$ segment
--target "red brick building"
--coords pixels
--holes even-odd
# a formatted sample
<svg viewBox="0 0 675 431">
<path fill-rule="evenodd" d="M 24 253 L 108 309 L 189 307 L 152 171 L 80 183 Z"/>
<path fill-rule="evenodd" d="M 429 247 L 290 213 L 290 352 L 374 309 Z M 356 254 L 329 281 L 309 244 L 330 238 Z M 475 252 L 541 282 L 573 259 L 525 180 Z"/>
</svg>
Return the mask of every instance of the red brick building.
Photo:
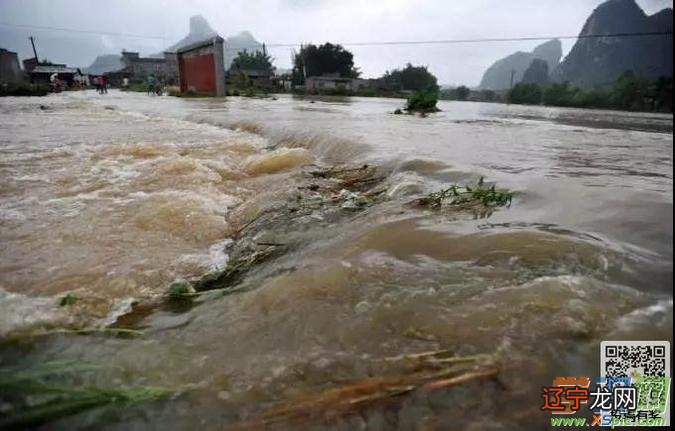
<svg viewBox="0 0 675 431">
<path fill-rule="evenodd" d="M 219 96 L 225 96 L 225 76 L 223 52 L 223 38 L 219 37 L 208 39 L 182 48 L 177 51 L 178 69 L 181 92 L 192 91 Z"/>
</svg>

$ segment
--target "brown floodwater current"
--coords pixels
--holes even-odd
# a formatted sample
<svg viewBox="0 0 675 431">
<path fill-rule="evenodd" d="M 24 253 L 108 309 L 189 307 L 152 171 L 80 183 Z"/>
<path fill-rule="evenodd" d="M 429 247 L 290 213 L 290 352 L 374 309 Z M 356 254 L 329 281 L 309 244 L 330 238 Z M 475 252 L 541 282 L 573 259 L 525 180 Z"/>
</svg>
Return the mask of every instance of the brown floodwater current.
<svg viewBox="0 0 675 431">
<path fill-rule="evenodd" d="M 446 349 L 457 355 L 489 354 L 500 359 L 498 377 L 431 392 L 413 392 L 341 414 L 319 414 L 275 422 L 271 429 L 547 429 L 548 415 L 540 411 L 541 390 L 555 375 L 597 375 L 601 339 L 672 340 L 673 224 L 673 117 L 664 115 L 441 101 L 441 112 L 425 117 L 390 114 L 402 100 L 370 98 L 183 99 L 113 91 L 104 97 L 89 91 L 36 98 L 1 98 L 0 107 L 0 340 L 0 368 L 35 367 L 51 360 L 95 364 L 100 368 L 78 375 L 74 384 L 128 387 L 146 385 L 176 388 L 170 397 L 129 406 L 89 410 L 44 424 L 42 429 L 223 429 L 244 422 L 251 424 L 272 408 L 379 374 L 383 358 Z M 292 198 L 301 171 L 311 165 L 358 165 L 366 163 L 387 168 L 385 200 L 345 218 L 315 217 L 302 233 L 302 245 L 245 276 L 239 293 L 201 295 L 189 308 L 153 308 L 130 319 L 143 334 L 137 337 L 61 334 L 33 337 L 27 334 L 54 328 L 103 327 L 123 320 L 133 305 L 161 298 L 171 281 L 194 278 L 225 267 L 234 233 L 261 211 Z M 413 209 L 406 202 L 452 183 L 473 184 L 481 177 L 515 192 L 512 204 L 480 217 L 467 213 Z M 3 400 L 0 394 L 0 414 L 14 413 L 12 404 Z M 73 305 L 59 305 L 67 294 L 79 299 Z"/>
</svg>

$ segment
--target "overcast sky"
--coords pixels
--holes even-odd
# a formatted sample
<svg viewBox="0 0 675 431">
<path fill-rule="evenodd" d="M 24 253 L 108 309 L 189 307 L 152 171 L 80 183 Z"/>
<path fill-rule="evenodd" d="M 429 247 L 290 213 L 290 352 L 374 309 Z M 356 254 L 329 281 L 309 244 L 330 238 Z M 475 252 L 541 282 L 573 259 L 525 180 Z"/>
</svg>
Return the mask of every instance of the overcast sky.
<svg viewBox="0 0 675 431">
<path fill-rule="evenodd" d="M 0 0 L 0 22 L 5 23 L 56 27 L 157 36 L 165 39 L 143 39 L 98 35 L 76 35 L 80 37 L 99 38 L 108 53 L 118 53 L 123 48 L 131 46 L 147 54 L 159 51 L 187 34 L 189 15 L 202 14 L 216 31 L 225 37 L 248 29 L 259 41 L 269 43 L 321 42 L 330 41 L 345 44 L 355 55 L 355 61 L 365 77 L 379 76 L 386 70 L 401 66 L 408 62 L 428 65 L 443 84 L 477 85 L 484 71 L 493 61 L 518 50 L 530 50 L 540 42 L 500 42 L 458 45 L 349 47 L 349 42 L 518 37 L 523 36 L 576 35 L 591 12 L 603 0 L 309 0 L 11 0 Z M 636 0 L 648 14 L 673 5 L 673 0 Z M 290 67 L 290 48 L 271 48 L 277 67 Z M 563 48 L 566 54 L 574 41 L 563 41 Z M 50 32 L 37 32 L 38 37 L 50 37 Z"/>
</svg>

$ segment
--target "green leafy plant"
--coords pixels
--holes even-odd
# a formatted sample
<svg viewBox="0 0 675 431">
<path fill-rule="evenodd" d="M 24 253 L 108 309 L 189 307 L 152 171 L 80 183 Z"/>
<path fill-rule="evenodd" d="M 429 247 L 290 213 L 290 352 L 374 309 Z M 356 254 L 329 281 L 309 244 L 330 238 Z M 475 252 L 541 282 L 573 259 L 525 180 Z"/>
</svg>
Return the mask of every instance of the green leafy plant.
<svg viewBox="0 0 675 431">
<path fill-rule="evenodd" d="M 438 92 L 434 90 L 423 90 L 414 92 L 407 100 L 405 110 L 409 112 L 418 112 L 423 113 L 436 112 L 439 110 L 436 105 L 438 101 Z"/>
<path fill-rule="evenodd" d="M 467 186 L 462 187 L 455 185 L 439 191 L 431 193 L 417 200 L 417 203 L 421 206 L 433 208 L 439 208 L 444 204 L 454 206 L 472 206 L 478 204 L 487 207 L 496 207 L 510 205 L 514 194 L 510 191 L 497 189 L 494 184 L 488 186 L 484 183 L 484 179 L 482 176 L 475 187 Z"/>
</svg>

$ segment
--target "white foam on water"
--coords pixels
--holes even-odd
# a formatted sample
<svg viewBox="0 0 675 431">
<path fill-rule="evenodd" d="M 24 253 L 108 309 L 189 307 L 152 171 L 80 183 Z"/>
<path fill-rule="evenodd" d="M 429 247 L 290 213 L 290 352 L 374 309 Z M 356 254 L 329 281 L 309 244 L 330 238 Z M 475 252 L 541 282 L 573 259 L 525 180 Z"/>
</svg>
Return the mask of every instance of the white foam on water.
<svg viewBox="0 0 675 431">
<path fill-rule="evenodd" d="M 0 337 L 6 336 L 11 332 L 24 329 L 29 329 L 37 325 L 48 324 L 56 324 L 65 325 L 70 323 L 73 319 L 62 309 L 57 306 L 57 299 L 49 297 L 31 297 L 16 293 L 8 292 L 0 287 Z"/>
</svg>

